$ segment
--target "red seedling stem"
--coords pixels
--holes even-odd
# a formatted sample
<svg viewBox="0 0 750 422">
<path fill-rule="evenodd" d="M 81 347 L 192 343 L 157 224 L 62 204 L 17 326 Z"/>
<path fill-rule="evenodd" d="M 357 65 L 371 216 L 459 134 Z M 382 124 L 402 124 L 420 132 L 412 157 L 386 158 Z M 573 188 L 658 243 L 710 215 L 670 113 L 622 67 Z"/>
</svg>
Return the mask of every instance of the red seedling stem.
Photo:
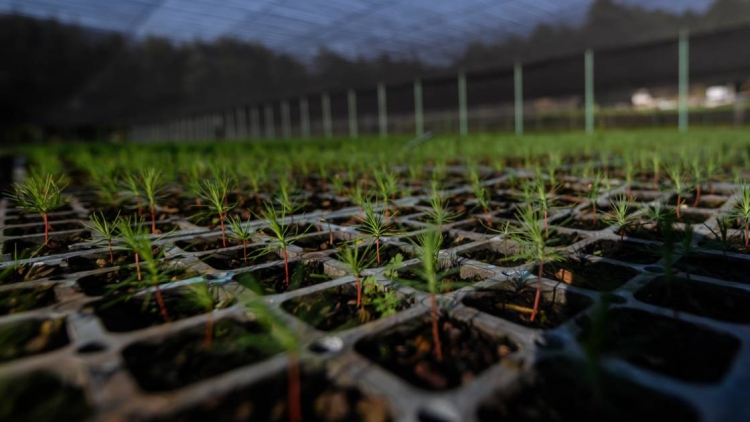
<svg viewBox="0 0 750 422">
<path fill-rule="evenodd" d="M 492 221 L 489 213 L 489 209 L 485 208 L 484 211 L 486 222 L 488 227 L 492 227 Z"/>
<path fill-rule="evenodd" d="M 142 218 L 142 207 L 140 199 L 138 199 L 136 200 L 137 206 L 137 211 L 139 219 L 141 216 Z"/>
<path fill-rule="evenodd" d="M 361 285 L 360 276 L 358 275 L 357 274 L 356 279 L 357 299 L 356 306 L 359 307 L 361 306 Z"/>
<path fill-rule="evenodd" d="M 224 215 L 223 213 L 219 213 L 221 230 L 222 232 L 222 243 L 224 248 L 228 247 L 227 246 L 226 238 L 225 234 Z"/>
<path fill-rule="evenodd" d="M 746 222 L 745 227 L 745 247 L 746 247 L 750 246 L 750 223 Z"/>
<path fill-rule="evenodd" d="M 543 213 L 544 217 L 545 233 L 545 237 L 548 238 L 549 236 L 549 232 L 548 215 L 548 211 L 545 209 Z"/>
<path fill-rule="evenodd" d="M 157 301 L 157 303 L 160 309 L 161 314 L 165 322 L 169 322 L 170 320 L 161 291 L 158 285 L 155 285 L 155 294 Z"/>
<path fill-rule="evenodd" d="M 283 249 L 283 255 L 285 270 L 285 278 L 286 286 L 288 289 L 290 281 L 288 262 L 288 254 L 287 249 Z"/>
<path fill-rule="evenodd" d="M 213 332 L 214 330 L 213 309 L 208 313 L 206 325 L 206 330 L 204 340 L 204 346 L 206 349 L 210 349 L 212 345 Z"/>
<path fill-rule="evenodd" d="M 152 220 L 151 231 L 152 229 L 152 234 L 155 234 L 156 232 L 156 225 L 155 208 L 154 204 L 151 204 L 150 209 L 151 216 Z"/>
<path fill-rule="evenodd" d="M 243 240 L 243 255 L 244 261 L 247 261 L 247 239 Z"/>
<path fill-rule="evenodd" d="M 141 281 L 142 280 L 142 276 L 140 266 L 140 258 L 138 253 L 136 253 L 135 256 L 135 262 L 137 273 L 137 277 L 138 281 Z"/>
<path fill-rule="evenodd" d="M 542 284 L 543 264 L 540 262 L 539 266 L 537 284 L 537 289 L 534 304 L 530 321 L 533 322 L 535 321 L 539 306 L 541 296 Z"/>
<path fill-rule="evenodd" d="M 598 224 L 597 208 L 596 201 L 595 199 L 594 201 L 592 201 L 593 216 L 593 220 L 595 225 Z"/>
<path fill-rule="evenodd" d="M 110 258 L 110 264 L 112 264 L 114 263 L 113 250 L 112 245 L 112 241 L 110 240 L 108 240 L 108 246 Z"/>
<path fill-rule="evenodd" d="M 696 186 L 696 194 L 695 199 L 693 205 L 693 207 L 697 207 L 699 205 L 701 198 L 701 188 L 700 184 Z"/>
<path fill-rule="evenodd" d="M 45 247 L 48 243 L 49 239 L 49 226 L 48 217 L 46 212 L 42 212 L 42 216 L 45 228 L 45 233 L 44 231 L 45 237 Z"/>
<path fill-rule="evenodd" d="M 679 194 L 677 195 L 677 199 L 676 214 L 678 219 L 681 219 L 681 209 L 680 211 L 681 205 L 681 194 Z"/>
<path fill-rule="evenodd" d="M 375 240 L 376 246 L 377 263 L 379 264 L 381 263 L 380 248 L 380 238 L 378 237 L 377 236 Z"/>
<path fill-rule="evenodd" d="M 439 362 L 443 361 L 442 347 L 439 335 L 438 319 L 437 302 L 435 293 L 431 293 L 430 297 L 431 299 L 431 312 L 432 328 L 432 332 L 434 347 L 435 359 Z"/>
<path fill-rule="evenodd" d="M 290 352 L 289 359 L 289 364 L 287 373 L 288 377 L 288 412 L 289 422 L 301 422 L 302 420 L 300 400 L 301 399 L 300 372 L 299 362 L 296 354 Z"/>
</svg>

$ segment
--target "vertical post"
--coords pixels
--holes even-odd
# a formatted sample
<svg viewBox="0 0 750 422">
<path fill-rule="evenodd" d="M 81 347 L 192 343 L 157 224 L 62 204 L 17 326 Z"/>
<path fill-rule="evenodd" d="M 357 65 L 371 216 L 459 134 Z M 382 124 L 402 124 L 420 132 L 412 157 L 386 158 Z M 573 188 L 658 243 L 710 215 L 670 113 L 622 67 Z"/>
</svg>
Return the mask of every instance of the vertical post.
<svg viewBox="0 0 750 422">
<path fill-rule="evenodd" d="M 349 89 L 347 93 L 348 105 L 349 130 L 350 138 L 355 139 L 358 137 L 357 107 L 356 102 L 356 94 L 354 90 Z"/>
<path fill-rule="evenodd" d="M 282 131 L 282 135 L 285 140 L 291 138 L 291 130 L 290 111 L 290 107 L 288 102 L 289 101 L 285 100 L 281 102 Z"/>
<path fill-rule="evenodd" d="M 415 127 L 417 136 L 421 136 L 424 134 L 423 115 L 422 92 L 422 87 L 421 82 L 418 78 L 414 83 L 414 93 L 415 115 Z"/>
<path fill-rule="evenodd" d="M 459 117 L 460 135 L 465 137 L 468 133 L 467 108 L 466 76 L 463 71 L 458 74 L 458 84 L 459 106 Z"/>
<path fill-rule="evenodd" d="M 689 85 L 689 47 L 688 34 L 687 30 L 681 30 L 679 36 L 679 42 L 678 46 L 679 54 L 679 94 L 678 115 L 679 131 L 685 133 L 688 129 L 688 107 Z"/>
<path fill-rule="evenodd" d="M 265 106 L 264 116 L 265 120 L 265 134 L 267 139 L 271 139 L 275 138 L 275 126 L 273 112 L 273 107 L 271 103 L 267 103 Z"/>
<path fill-rule="evenodd" d="M 260 111 L 258 106 L 252 107 L 251 112 L 250 120 L 251 128 L 251 139 L 258 139 L 261 137 L 260 120 Z"/>
<path fill-rule="evenodd" d="M 379 134 L 381 138 L 387 137 L 388 128 L 387 125 L 387 114 L 386 91 L 385 84 L 381 83 L 377 86 L 378 104 L 379 130 Z"/>
<path fill-rule="evenodd" d="M 328 139 L 332 138 L 332 126 L 331 117 L 330 98 L 328 94 L 324 93 L 321 97 L 322 107 L 324 135 Z"/>
<path fill-rule="evenodd" d="M 585 127 L 586 133 L 590 134 L 594 133 L 595 120 L 594 111 L 594 54 L 591 49 L 587 49 L 585 53 Z"/>
<path fill-rule="evenodd" d="M 520 136 L 523 135 L 524 130 L 523 125 L 523 75 L 522 64 L 516 63 L 514 67 L 514 87 L 515 109 L 515 129 L 516 135 Z"/>
<path fill-rule="evenodd" d="M 302 138 L 306 139 L 310 137 L 310 125 L 309 114 L 308 101 L 306 97 L 302 97 L 304 98 L 300 98 L 299 102 L 301 125 L 301 134 Z"/>
</svg>

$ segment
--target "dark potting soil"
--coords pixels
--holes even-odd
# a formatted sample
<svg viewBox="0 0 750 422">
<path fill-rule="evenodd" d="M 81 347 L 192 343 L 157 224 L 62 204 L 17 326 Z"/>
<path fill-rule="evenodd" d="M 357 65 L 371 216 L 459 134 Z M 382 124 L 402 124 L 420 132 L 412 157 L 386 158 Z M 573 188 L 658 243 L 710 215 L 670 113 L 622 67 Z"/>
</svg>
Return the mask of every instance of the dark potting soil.
<svg viewBox="0 0 750 422">
<path fill-rule="evenodd" d="M 220 398 L 211 398 L 179 414 L 170 416 L 167 420 L 177 422 L 202 422 L 208 420 L 218 422 L 242 420 L 284 422 L 288 421 L 288 375 L 285 371 L 276 375 L 230 393 Z M 352 422 L 356 421 L 383 422 L 391 420 L 390 411 L 386 401 L 382 398 L 365 396 L 360 390 L 336 385 L 322 373 L 303 370 L 300 381 L 301 390 L 300 404 L 302 421 L 321 421 Z"/>
<path fill-rule="evenodd" d="M 459 264 L 453 264 L 445 268 L 441 268 L 438 274 L 438 293 L 448 293 L 483 280 L 489 277 L 478 273 L 465 277 L 461 275 L 462 266 Z M 429 288 L 420 276 L 412 270 L 407 269 L 398 271 L 398 276 L 395 280 L 397 283 L 409 286 L 421 291 L 429 292 Z"/>
<path fill-rule="evenodd" d="M 346 284 L 282 302 L 282 308 L 296 317 L 319 330 L 326 331 L 341 331 L 353 328 L 407 308 L 412 304 L 412 300 L 399 297 L 392 292 L 388 293 L 381 290 L 368 294 L 363 286 L 362 303 L 359 308 L 356 303 L 357 294 L 355 284 Z M 384 310 L 378 307 L 378 303 L 386 303 L 386 299 L 390 299 L 388 309 Z"/>
<path fill-rule="evenodd" d="M 317 235 L 307 236 L 298 239 L 293 242 L 293 245 L 297 246 L 308 252 L 315 251 L 323 251 L 335 249 L 345 245 L 348 241 L 345 239 L 340 239 L 335 236 L 327 234 L 321 234 Z"/>
<path fill-rule="evenodd" d="M 289 262 L 289 285 L 286 284 L 286 272 L 283 264 L 234 275 L 233 280 L 260 295 L 269 295 L 282 293 L 299 289 L 311 286 L 332 280 L 332 277 L 325 273 L 322 263 L 313 261 L 305 263 L 300 261 Z"/>
<path fill-rule="evenodd" d="M 370 246 L 366 253 L 364 255 L 364 262 L 373 262 L 366 268 L 378 268 L 386 266 L 390 261 L 398 255 L 401 254 L 404 260 L 412 258 L 412 253 L 402 250 L 396 246 L 381 243 L 380 250 L 380 263 L 377 262 L 377 251 L 375 245 Z"/>
<path fill-rule="evenodd" d="M 114 261 L 110 262 L 109 251 L 97 254 L 85 255 L 70 257 L 65 259 L 68 265 L 68 273 L 88 271 L 104 268 L 117 267 L 134 263 L 135 258 L 133 252 L 119 251 L 113 251 L 112 256 Z M 159 256 L 161 251 L 159 247 L 152 250 L 154 256 Z"/>
<path fill-rule="evenodd" d="M 591 300 L 581 295 L 557 289 L 552 292 L 543 292 L 540 298 L 539 312 L 533 322 L 530 320 L 536 294 L 536 288 L 529 286 L 521 290 L 499 289 L 491 289 L 481 290 L 463 299 L 464 304 L 490 314 L 530 328 L 552 329 L 558 326 L 569 319 L 577 315 L 591 304 Z"/>
<path fill-rule="evenodd" d="M 221 237 L 215 238 L 206 238 L 198 236 L 190 238 L 189 240 L 176 241 L 174 245 L 187 252 L 200 252 L 225 248 L 224 244 Z M 230 247 L 237 246 L 238 243 L 228 238 L 226 240 L 226 247 Z M 250 248 L 248 248 L 248 253 L 250 253 Z"/>
<path fill-rule="evenodd" d="M 687 224 L 696 225 L 702 224 L 711 216 L 695 212 L 686 212 L 682 211 L 679 219 L 678 217 L 675 222 Z"/>
<path fill-rule="evenodd" d="M 457 235 L 449 234 L 444 237 L 442 248 L 446 249 L 460 246 L 468 244 L 475 242 L 475 240 L 461 235 Z"/>
<path fill-rule="evenodd" d="M 586 364 L 562 358 L 543 361 L 536 365 L 534 374 L 524 379 L 516 389 L 500 391 L 480 407 L 478 414 L 479 421 L 484 422 L 509 421 L 516 422 L 549 421 L 553 422 L 572 421 L 586 421 L 631 422 L 635 420 L 664 420 L 699 421 L 697 412 L 687 404 L 675 398 L 664 395 L 601 370 L 597 372 L 598 381 L 594 381 L 592 372 Z"/>
<path fill-rule="evenodd" d="M 673 265 L 674 267 L 684 272 L 688 272 L 692 275 L 697 275 L 746 284 L 750 284 L 750 261 L 721 255 L 694 254 L 687 257 L 683 257 Z"/>
<path fill-rule="evenodd" d="M 592 290 L 608 292 L 617 289 L 638 274 L 637 270 L 627 267 L 603 262 L 583 260 L 576 260 L 571 259 L 561 262 L 548 263 L 543 266 L 543 277 L 575 286 Z M 538 266 L 531 271 L 535 276 L 538 272 Z"/>
<path fill-rule="evenodd" d="M 555 225 L 573 229 L 591 231 L 597 231 L 602 230 L 610 226 L 600 218 L 598 218 L 595 222 L 594 219 L 566 219 L 560 222 L 554 222 L 551 224 Z"/>
<path fill-rule="evenodd" d="M 700 201 L 695 208 L 702 208 L 715 209 L 721 207 L 727 200 L 719 198 L 713 197 L 709 197 L 707 198 L 702 196 Z M 682 195 L 680 199 L 681 203 L 692 209 L 695 201 L 695 196 L 693 195 L 686 196 Z M 669 199 L 667 203 L 668 205 L 677 206 L 677 195 L 672 195 Z"/>
<path fill-rule="evenodd" d="M 4 229 L 3 234 L 6 236 L 24 236 L 36 234 L 43 234 L 45 230 L 45 224 L 35 224 L 31 225 L 18 227 L 9 227 Z M 69 222 L 67 223 L 50 223 L 49 228 L 49 233 L 55 232 L 80 230 L 84 227 L 80 223 L 74 222 Z"/>
<path fill-rule="evenodd" d="M 64 273 L 63 269 L 56 265 L 47 265 L 39 263 L 35 263 L 33 264 L 28 264 L 15 267 L 7 267 L 4 269 L 0 270 L 0 285 L 16 283 L 35 280 L 52 277 Z"/>
<path fill-rule="evenodd" d="M 505 337 L 495 339 L 485 334 L 468 324 L 460 321 L 441 317 L 438 322 L 439 335 L 442 353 L 442 361 L 437 361 L 435 354 L 432 333 L 432 324 L 428 318 L 409 322 L 361 340 L 355 346 L 356 351 L 408 382 L 420 388 L 436 391 L 448 390 L 465 384 L 489 367 L 507 357 L 517 349 L 517 345 Z"/>
<path fill-rule="evenodd" d="M 282 261 L 283 259 L 279 253 L 274 252 L 258 255 L 258 249 L 247 247 L 247 259 L 245 259 L 244 250 L 241 246 L 240 248 L 220 251 L 213 254 L 201 257 L 201 261 L 218 270 L 230 270 L 258 265 L 266 263 Z"/>
<path fill-rule="evenodd" d="M 505 226 L 504 222 L 492 222 L 492 226 L 488 226 L 488 222 L 483 219 L 481 220 L 476 220 L 465 223 L 459 223 L 455 228 L 459 230 L 481 234 L 486 235 L 498 235 Z"/>
<path fill-rule="evenodd" d="M 551 228 L 549 231 L 550 233 L 549 238 L 547 245 L 549 247 L 566 247 L 576 243 L 586 238 L 577 232 L 569 233 L 560 233 Z"/>
<path fill-rule="evenodd" d="M 43 286 L 43 287 L 16 289 L 0 292 L 0 315 L 5 315 L 19 313 L 49 306 L 56 304 L 57 300 L 53 286 Z"/>
<path fill-rule="evenodd" d="M 286 233 L 291 233 L 297 236 L 305 234 L 319 232 L 323 230 L 314 224 L 300 223 L 296 223 L 294 224 L 288 224 L 287 227 L 288 232 Z M 271 229 L 266 227 L 260 230 L 263 234 L 272 238 L 274 237 L 274 233 Z"/>
<path fill-rule="evenodd" d="M 111 332 L 128 332 L 142 329 L 162 324 L 166 322 L 159 308 L 155 291 L 148 296 L 142 295 L 126 298 L 121 297 L 109 299 L 103 299 L 93 304 L 94 311 L 107 330 Z M 165 289 L 161 290 L 170 323 L 176 321 L 205 313 L 206 309 L 189 300 L 189 291 L 185 288 L 178 288 L 174 289 Z"/>
<path fill-rule="evenodd" d="M 137 273 L 135 266 L 121 267 L 115 270 L 103 272 L 86 276 L 76 280 L 77 286 L 88 296 L 101 296 L 113 291 L 115 285 L 127 281 L 136 281 Z M 165 266 L 160 269 L 165 276 L 165 281 L 175 281 L 182 280 L 194 277 L 199 274 L 195 271 L 182 266 Z M 124 291 L 133 289 L 133 286 L 125 285 L 117 289 Z M 142 268 L 143 279 L 147 276 Z"/>
<path fill-rule="evenodd" d="M 639 225 L 638 226 L 625 228 L 625 236 L 637 239 L 657 241 L 664 242 L 665 240 L 664 234 L 660 228 L 656 227 L 650 227 Z M 674 230 L 672 235 L 675 242 L 681 241 L 684 236 L 684 231 L 680 230 Z M 622 233 L 618 232 L 615 234 L 619 235 Z"/>
<path fill-rule="evenodd" d="M 2 253 L 7 254 L 26 257 L 39 256 L 45 256 L 67 252 L 69 245 L 81 242 L 90 238 L 90 233 L 85 231 L 74 233 L 50 236 L 48 244 L 44 246 L 44 236 L 38 236 L 34 241 L 17 238 L 18 239 L 8 239 L 3 242 Z"/>
<path fill-rule="evenodd" d="M 0 363 L 8 362 L 16 359 L 48 352 L 62 347 L 68 344 L 69 340 L 64 318 L 43 320 L 37 319 L 29 319 L 10 323 L 0 326 L 0 336 L 5 340 L 0 343 Z"/>
<path fill-rule="evenodd" d="M 79 387 L 71 384 L 50 373 L 38 371 L 33 373 L 3 381 L 0 385 L 0 395 L 3 399 L 3 403 L 0 407 L 0 420 L 7 421 L 31 422 L 44 421 L 78 421 L 87 420 L 93 411 L 83 390 Z"/>
<path fill-rule="evenodd" d="M 526 263 L 526 260 L 522 259 L 518 259 L 499 252 L 490 247 L 483 247 L 458 252 L 459 256 L 492 265 L 504 267 L 514 267 L 522 265 Z"/>
<path fill-rule="evenodd" d="M 126 348 L 123 352 L 125 363 L 141 388 L 149 392 L 170 391 L 232 370 L 247 365 L 258 363 L 284 350 L 266 330 L 256 323 L 242 323 L 232 320 L 221 320 L 215 322 L 210 348 L 205 346 L 206 326 L 202 325 L 179 333 L 171 337 L 152 342 L 137 343 Z"/>
<path fill-rule="evenodd" d="M 16 225 L 38 223 L 43 223 L 44 220 L 41 214 L 20 214 L 14 217 L 9 217 L 5 219 L 5 225 Z M 78 218 L 78 214 L 74 212 L 67 212 L 59 213 L 51 212 L 53 213 L 48 213 L 47 218 L 49 222 L 68 220 L 74 220 Z"/>
<path fill-rule="evenodd" d="M 728 322 L 745 323 L 750 322 L 750 293 L 736 288 L 721 286 L 693 280 L 689 281 L 684 278 L 675 278 L 671 283 L 667 283 L 665 277 L 657 277 L 636 293 L 635 298 L 646 303 L 672 309 L 680 312 L 684 312 Z"/>
<path fill-rule="evenodd" d="M 328 229 L 327 224 L 329 223 L 340 226 L 352 226 L 361 224 L 361 220 L 358 216 L 354 215 L 355 216 L 331 218 L 326 219 L 321 223 L 324 228 Z"/>
<path fill-rule="evenodd" d="M 641 310 L 619 308 L 611 310 L 605 315 L 606 335 L 600 340 L 602 353 L 606 356 L 621 358 L 639 367 L 688 382 L 712 383 L 720 381 L 729 368 L 740 346 L 740 342 L 734 337 L 670 317 L 653 314 Z M 585 343 L 590 335 L 592 321 L 586 316 L 578 320 L 583 330 L 579 340 Z"/>
<path fill-rule="evenodd" d="M 658 246 L 650 244 L 644 244 L 624 241 L 622 242 L 615 240 L 603 239 L 591 243 L 580 249 L 580 252 L 590 255 L 632 263 L 639 264 L 652 264 L 658 262 L 661 258 L 661 253 Z"/>
<path fill-rule="evenodd" d="M 10 203 L 10 208 L 6 211 L 6 215 L 9 216 L 32 215 L 42 215 L 37 213 L 26 213 L 23 209 L 19 208 L 13 208 L 18 204 L 12 201 Z M 69 204 L 65 204 L 60 207 L 55 209 L 54 213 L 58 213 L 67 212 L 73 211 L 73 208 Z"/>
</svg>

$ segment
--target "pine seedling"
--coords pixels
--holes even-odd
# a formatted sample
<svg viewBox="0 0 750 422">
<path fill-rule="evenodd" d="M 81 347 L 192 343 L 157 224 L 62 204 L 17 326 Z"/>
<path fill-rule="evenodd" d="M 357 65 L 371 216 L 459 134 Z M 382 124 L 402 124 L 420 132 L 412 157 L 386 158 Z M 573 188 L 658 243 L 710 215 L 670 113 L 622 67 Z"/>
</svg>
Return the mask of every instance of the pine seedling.
<svg viewBox="0 0 750 422">
<path fill-rule="evenodd" d="M 421 235 L 418 241 L 419 245 L 418 249 L 421 262 L 421 266 L 412 270 L 427 284 L 430 295 L 430 312 L 435 359 L 439 362 L 443 362 L 443 356 L 438 323 L 438 319 L 437 294 L 439 277 L 438 273 L 439 267 L 439 254 L 442 243 L 442 235 L 438 228 L 432 227 Z"/>
<path fill-rule="evenodd" d="M 229 189 L 229 181 L 225 178 L 223 179 L 211 179 L 203 181 L 200 186 L 199 196 L 205 201 L 208 210 L 198 214 L 201 215 L 209 214 L 218 216 L 222 234 L 222 243 L 223 247 L 227 247 L 225 226 L 224 222 L 227 214 L 236 204 L 227 204 L 227 200 Z"/>
<path fill-rule="evenodd" d="M 384 206 L 384 213 L 387 218 L 389 215 L 388 205 L 397 191 L 397 180 L 395 174 L 389 172 L 384 169 L 382 170 L 377 170 L 374 172 L 374 176 L 378 191 Z"/>
<path fill-rule="evenodd" d="M 520 258 L 536 261 L 538 267 L 537 288 L 534 304 L 530 321 L 534 322 L 539 309 L 542 287 L 543 266 L 545 262 L 553 262 L 563 260 L 563 255 L 546 246 L 549 240 L 546 231 L 543 227 L 542 217 L 537 210 L 527 206 L 517 217 L 520 223 L 521 227 L 518 233 L 513 236 L 513 239 L 524 247 L 516 254 Z"/>
<path fill-rule="evenodd" d="M 621 197 L 611 199 L 610 202 L 611 211 L 607 213 L 602 213 L 602 219 L 609 225 L 615 227 L 620 236 L 620 241 L 623 242 L 626 230 L 636 221 L 636 217 L 630 212 L 634 209 L 635 205 L 634 201 L 625 196 L 619 196 Z"/>
<path fill-rule="evenodd" d="M 532 203 L 536 203 L 542 212 L 544 227 L 544 232 L 545 236 L 549 236 L 549 212 L 551 208 L 551 202 L 550 197 L 552 192 L 556 190 L 554 186 L 554 181 L 550 181 L 551 187 L 549 191 L 547 189 L 547 185 L 542 177 L 538 177 L 529 182 L 529 191 L 534 193 L 535 198 Z"/>
<path fill-rule="evenodd" d="M 290 278 L 288 259 L 288 247 L 306 233 L 299 233 L 299 229 L 297 225 L 286 223 L 286 215 L 283 208 L 280 212 L 276 210 L 272 203 L 266 202 L 263 217 L 266 221 L 271 232 L 272 241 L 261 249 L 261 253 L 270 253 L 280 251 L 282 254 L 285 270 L 285 286 L 289 288 Z"/>
<path fill-rule="evenodd" d="M 226 220 L 226 223 L 228 227 L 228 231 L 227 236 L 230 238 L 242 243 L 243 247 L 243 260 L 247 262 L 247 243 L 252 240 L 252 236 L 256 233 L 255 229 L 250 226 L 250 217 L 244 224 L 239 216 L 229 215 Z"/>
<path fill-rule="evenodd" d="M 690 165 L 692 173 L 694 185 L 695 193 L 695 198 L 692 206 L 696 207 L 700 204 L 701 196 L 701 184 L 705 175 L 703 169 L 703 164 L 700 160 L 698 155 L 691 160 Z"/>
<path fill-rule="evenodd" d="M 443 225 L 455 221 L 459 214 L 448 209 L 447 201 L 443 200 L 436 189 L 434 189 L 430 197 L 430 209 L 426 211 L 428 220 L 432 224 L 438 227 L 439 230 L 442 230 Z"/>
<path fill-rule="evenodd" d="M 337 255 L 337 260 L 345 264 L 355 277 L 357 294 L 356 306 L 361 308 L 362 302 L 362 285 L 361 280 L 363 271 L 372 265 L 375 260 L 370 254 L 369 246 L 362 248 L 355 246 L 346 245 L 340 249 Z"/>
<path fill-rule="evenodd" d="M 225 291 L 221 286 L 214 283 L 201 282 L 199 283 L 193 283 L 187 286 L 185 292 L 182 296 L 185 303 L 189 309 L 202 309 L 206 314 L 206 328 L 204 338 L 204 346 L 207 350 L 211 348 L 214 335 L 214 320 L 213 311 L 216 309 L 222 309 L 232 304 L 234 298 L 231 294 L 222 300 L 220 292 Z"/>
<path fill-rule="evenodd" d="M 62 195 L 62 190 L 65 186 L 61 184 L 61 179 L 55 180 L 51 174 L 44 177 L 30 177 L 21 182 L 12 184 L 12 191 L 9 196 L 13 200 L 27 213 L 41 213 L 45 228 L 44 234 L 45 238 L 45 246 L 49 241 L 49 226 L 48 213 L 60 208 L 65 204 L 65 200 Z"/>
<path fill-rule="evenodd" d="M 472 189 L 478 205 L 482 208 L 485 216 L 486 224 L 490 228 L 492 225 L 492 220 L 489 213 L 490 207 L 490 197 L 489 192 L 486 187 L 482 186 L 479 174 L 476 168 L 473 167 L 469 169 L 469 177 Z"/>
<path fill-rule="evenodd" d="M 707 242 L 715 248 L 721 250 L 724 258 L 726 260 L 727 254 L 731 249 L 731 239 L 729 235 L 729 229 L 731 226 L 731 218 L 727 216 L 717 216 L 716 221 L 717 225 L 717 229 L 715 230 L 704 222 L 703 225 L 713 234 L 713 239 L 709 239 Z"/>
<path fill-rule="evenodd" d="M 394 234 L 395 225 L 381 213 L 376 213 L 374 209 L 373 205 L 368 198 L 363 204 L 364 216 L 360 219 L 361 223 L 358 230 L 368 235 L 374 240 L 376 247 L 377 264 L 381 264 L 380 247 L 380 241 L 382 237 Z"/>
<path fill-rule="evenodd" d="M 147 249 L 150 251 L 151 243 L 148 238 L 148 234 L 144 228 L 142 223 L 142 219 L 138 218 L 133 220 L 128 216 L 119 219 L 116 223 L 116 230 L 119 238 L 123 243 L 125 248 L 134 254 L 138 282 L 142 280 L 141 265 L 140 267 L 141 257 L 141 252 Z"/>
<path fill-rule="evenodd" d="M 126 173 L 122 180 L 124 192 L 125 197 L 136 203 L 137 214 L 140 219 L 142 216 L 142 197 L 141 184 L 137 176 L 133 173 Z"/>
<path fill-rule="evenodd" d="M 91 240 L 94 244 L 101 242 L 106 242 L 109 252 L 109 258 L 110 264 L 114 264 L 113 243 L 118 233 L 118 224 L 120 217 L 119 211 L 113 222 L 107 220 L 103 213 L 91 213 L 88 223 L 81 223 L 86 229 L 98 234 L 98 237 Z"/>
<path fill-rule="evenodd" d="M 142 190 L 151 214 L 151 233 L 156 235 L 156 217 L 155 208 L 157 205 L 157 201 L 165 188 L 165 184 L 163 174 L 160 170 L 153 168 L 148 168 L 141 171 L 140 175 L 140 179 L 142 186 Z"/>
<path fill-rule="evenodd" d="M 677 195 L 676 208 L 676 215 L 678 219 L 681 219 L 681 215 L 682 197 L 685 192 L 685 188 L 682 165 L 678 162 L 666 166 L 666 171 L 673 184 L 674 190 Z"/>
<path fill-rule="evenodd" d="M 398 310 L 401 301 L 396 294 L 396 292 L 378 283 L 374 276 L 369 276 L 364 278 L 362 282 L 363 296 L 363 303 L 362 310 L 366 309 L 365 306 L 370 305 L 374 306 L 376 312 L 382 317 L 386 317 L 395 314 Z M 363 322 L 370 318 L 363 313 L 361 316 Z"/>
<path fill-rule="evenodd" d="M 600 193 L 602 182 L 605 176 L 600 172 L 596 172 L 591 182 L 588 187 L 589 188 L 587 193 L 588 199 L 591 205 L 594 218 L 594 225 L 598 224 L 598 220 L 597 203 Z"/>
<path fill-rule="evenodd" d="M 731 211 L 734 218 L 739 224 L 744 225 L 744 239 L 745 247 L 750 246 L 750 185 L 744 184 L 740 188 L 739 193 L 739 197 Z"/>
</svg>

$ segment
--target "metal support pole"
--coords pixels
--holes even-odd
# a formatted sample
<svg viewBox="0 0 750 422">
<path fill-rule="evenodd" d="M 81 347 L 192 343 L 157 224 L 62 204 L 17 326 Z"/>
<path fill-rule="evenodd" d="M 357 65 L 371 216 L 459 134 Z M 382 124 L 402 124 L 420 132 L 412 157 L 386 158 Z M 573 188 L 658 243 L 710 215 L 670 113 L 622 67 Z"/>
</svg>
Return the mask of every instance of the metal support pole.
<svg viewBox="0 0 750 422">
<path fill-rule="evenodd" d="M 273 112 L 273 107 L 271 103 L 267 103 L 265 106 L 264 116 L 265 120 L 265 134 L 267 139 L 271 139 L 275 138 L 275 126 Z"/>
<path fill-rule="evenodd" d="M 251 108 L 250 115 L 250 123 L 251 139 L 258 139 L 261 137 L 260 118 L 260 111 L 258 106 Z"/>
<path fill-rule="evenodd" d="M 585 127 L 586 133 L 590 134 L 594 133 L 595 122 L 594 107 L 594 54 L 591 49 L 587 49 L 585 53 Z"/>
<path fill-rule="evenodd" d="M 321 96 L 323 120 L 323 125 L 325 137 L 328 139 L 332 138 L 332 131 L 331 114 L 330 99 L 329 95 L 326 93 Z"/>
<path fill-rule="evenodd" d="M 688 128 L 688 107 L 689 85 L 689 38 L 687 30 L 680 31 L 678 48 L 679 50 L 679 98 L 678 111 L 679 115 L 678 119 L 680 132 L 687 132 Z"/>
<path fill-rule="evenodd" d="M 291 138 L 291 128 L 290 109 L 289 102 L 285 100 L 281 102 L 282 131 L 282 135 L 285 140 Z"/>
<path fill-rule="evenodd" d="M 309 113 L 308 102 L 307 98 L 303 97 L 299 101 L 301 125 L 301 134 L 302 138 L 306 139 L 310 137 L 310 126 Z"/>
<path fill-rule="evenodd" d="M 379 129 L 379 133 L 381 138 L 387 137 L 388 128 L 387 125 L 387 112 L 386 93 L 386 89 L 384 84 L 380 83 L 377 88 L 378 102 Z"/>
<path fill-rule="evenodd" d="M 468 133 L 467 106 L 466 77 L 464 71 L 458 74 L 458 84 L 459 106 L 459 117 L 460 135 L 465 137 Z"/>
<path fill-rule="evenodd" d="M 515 109 L 515 129 L 516 135 L 520 136 L 523 135 L 524 130 L 523 125 L 523 70 L 521 64 L 517 63 L 514 67 L 514 87 Z"/>
<path fill-rule="evenodd" d="M 356 94 L 354 90 L 350 89 L 347 93 L 348 105 L 349 130 L 350 138 L 355 139 L 358 137 L 357 107 L 356 102 Z"/>
<path fill-rule="evenodd" d="M 414 83 L 414 93 L 415 115 L 415 127 L 417 136 L 422 136 L 424 133 L 423 115 L 422 92 L 422 87 L 421 82 L 418 78 Z"/>
</svg>

